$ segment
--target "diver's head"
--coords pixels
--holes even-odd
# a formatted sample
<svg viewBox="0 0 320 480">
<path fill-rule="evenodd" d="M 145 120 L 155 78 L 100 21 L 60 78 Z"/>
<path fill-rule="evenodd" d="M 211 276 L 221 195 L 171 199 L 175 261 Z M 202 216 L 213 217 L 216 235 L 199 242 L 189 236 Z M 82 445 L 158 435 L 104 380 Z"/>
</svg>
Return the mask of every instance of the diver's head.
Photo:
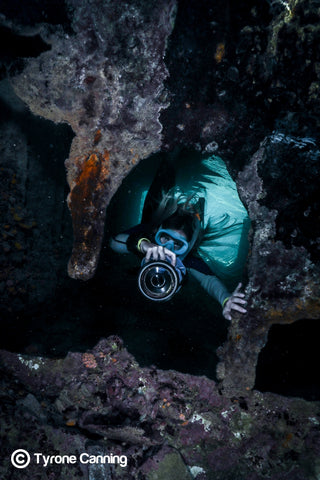
<svg viewBox="0 0 320 480">
<path fill-rule="evenodd" d="M 202 203 L 197 194 L 184 195 L 179 188 L 173 188 L 164 195 L 157 209 L 154 213 L 151 224 L 155 235 L 155 241 L 158 245 L 163 246 L 172 251 L 182 260 L 188 255 L 195 246 L 200 237 L 201 229 L 201 221 Z"/>
<path fill-rule="evenodd" d="M 191 241 L 194 231 L 194 214 L 190 212 L 179 211 L 179 207 L 177 211 L 172 215 L 163 221 L 161 227 L 164 229 L 175 231 L 180 235 L 185 238 L 186 241 L 189 242 Z"/>
<path fill-rule="evenodd" d="M 155 238 L 155 242 L 173 252 L 178 256 L 185 255 L 189 248 L 189 243 L 193 234 L 193 217 L 189 214 L 176 212 L 164 221 L 156 233 Z"/>
</svg>

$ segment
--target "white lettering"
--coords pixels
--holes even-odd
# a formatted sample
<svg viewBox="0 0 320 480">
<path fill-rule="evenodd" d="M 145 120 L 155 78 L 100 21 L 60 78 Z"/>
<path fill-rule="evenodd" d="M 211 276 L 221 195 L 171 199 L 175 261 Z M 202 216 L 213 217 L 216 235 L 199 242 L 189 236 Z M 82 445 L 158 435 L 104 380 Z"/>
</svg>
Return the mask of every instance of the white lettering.
<svg viewBox="0 0 320 480">
<path fill-rule="evenodd" d="M 122 467 L 127 467 L 127 457 L 124 455 L 115 455 L 111 453 L 107 455 L 91 455 L 87 453 L 81 453 L 79 457 L 79 461 L 83 464 L 118 464 Z M 41 461 L 45 468 L 50 464 L 75 464 L 78 459 L 76 455 L 45 455 L 41 453 L 37 452 L 34 454 L 37 464 L 40 464 Z"/>
<path fill-rule="evenodd" d="M 88 459 L 86 462 L 85 458 L 87 458 L 90 456 L 86 453 L 82 453 L 80 456 L 80 462 L 84 464 L 89 463 Z"/>
<path fill-rule="evenodd" d="M 94 461 L 91 463 L 102 463 L 100 464 L 110 463 L 109 458 L 108 456 L 96 455 L 98 456 L 94 456 L 90 457 Z"/>
<path fill-rule="evenodd" d="M 121 467 L 126 467 L 127 465 L 127 456 L 123 455 L 122 454 L 119 458 L 119 463 Z"/>
<path fill-rule="evenodd" d="M 36 463 L 39 464 L 40 456 L 42 456 L 42 453 L 34 453 L 34 454 L 36 457 Z"/>
<path fill-rule="evenodd" d="M 44 468 L 48 466 L 48 464 L 75 464 L 78 458 L 74 455 L 57 455 L 55 456 L 45 455 L 41 453 L 33 453 L 36 458 L 36 463 L 39 464 L 40 462 L 40 457 L 42 460 Z"/>
<path fill-rule="evenodd" d="M 84 464 L 107 464 L 105 463 L 112 464 L 118 464 L 122 467 L 126 467 L 127 465 L 127 457 L 124 455 L 118 456 L 120 455 L 113 455 L 112 453 L 109 455 L 90 455 L 87 453 L 82 453 L 79 458 L 80 462 Z"/>
</svg>

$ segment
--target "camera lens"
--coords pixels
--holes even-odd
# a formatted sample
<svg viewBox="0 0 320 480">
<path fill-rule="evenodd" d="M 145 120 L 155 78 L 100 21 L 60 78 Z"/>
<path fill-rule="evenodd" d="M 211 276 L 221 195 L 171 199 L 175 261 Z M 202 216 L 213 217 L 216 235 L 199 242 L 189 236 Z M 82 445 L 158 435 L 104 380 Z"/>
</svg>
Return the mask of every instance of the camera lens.
<svg viewBox="0 0 320 480">
<path fill-rule="evenodd" d="M 155 273 L 151 278 L 151 283 L 154 288 L 160 288 L 164 287 L 166 282 L 165 275 L 162 273 Z"/>
<path fill-rule="evenodd" d="M 138 282 L 141 291 L 148 299 L 159 301 L 168 301 L 174 294 L 180 285 L 178 274 L 173 267 L 169 263 L 161 261 L 145 263 L 140 272 Z"/>
</svg>

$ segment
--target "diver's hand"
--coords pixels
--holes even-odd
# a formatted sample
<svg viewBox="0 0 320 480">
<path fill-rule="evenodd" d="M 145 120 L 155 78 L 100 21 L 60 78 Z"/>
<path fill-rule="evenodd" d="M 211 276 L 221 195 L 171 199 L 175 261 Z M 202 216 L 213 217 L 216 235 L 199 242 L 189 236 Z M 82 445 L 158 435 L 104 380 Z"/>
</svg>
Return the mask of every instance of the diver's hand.
<svg viewBox="0 0 320 480">
<path fill-rule="evenodd" d="M 171 263 L 174 267 L 176 264 L 176 254 L 173 252 L 162 246 L 157 245 L 146 241 L 142 241 L 140 247 L 141 252 L 145 254 L 146 254 L 145 257 L 146 261 L 153 260 L 160 260 L 165 261 L 168 259 L 165 257 L 169 257 Z"/>
<path fill-rule="evenodd" d="M 234 291 L 231 296 L 226 303 L 223 309 L 223 315 L 226 319 L 231 321 L 232 319 L 231 314 L 232 316 L 232 310 L 235 310 L 241 313 L 247 313 L 247 310 L 240 305 L 246 305 L 247 301 L 242 299 L 245 297 L 245 294 L 239 292 L 240 288 L 243 286 L 240 282 L 237 287 Z"/>
</svg>

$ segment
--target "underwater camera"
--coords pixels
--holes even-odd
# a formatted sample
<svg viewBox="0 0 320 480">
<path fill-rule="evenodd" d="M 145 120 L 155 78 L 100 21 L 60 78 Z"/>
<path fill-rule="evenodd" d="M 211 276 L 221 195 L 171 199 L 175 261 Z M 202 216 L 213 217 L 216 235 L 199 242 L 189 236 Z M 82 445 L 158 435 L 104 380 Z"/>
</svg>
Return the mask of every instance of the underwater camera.
<svg viewBox="0 0 320 480">
<path fill-rule="evenodd" d="M 186 269 L 181 261 L 177 258 L 176 266 L 175 267 L 168 261 L 154 261 L 148 262 L 142 261 L 142 266 L 139 274 L 138 281 L 139 288 L 143 295 L 149 299 L 155 301 L 169 301 L 175 293 L 179 290 L 186 274 Z"/>
</svg>

